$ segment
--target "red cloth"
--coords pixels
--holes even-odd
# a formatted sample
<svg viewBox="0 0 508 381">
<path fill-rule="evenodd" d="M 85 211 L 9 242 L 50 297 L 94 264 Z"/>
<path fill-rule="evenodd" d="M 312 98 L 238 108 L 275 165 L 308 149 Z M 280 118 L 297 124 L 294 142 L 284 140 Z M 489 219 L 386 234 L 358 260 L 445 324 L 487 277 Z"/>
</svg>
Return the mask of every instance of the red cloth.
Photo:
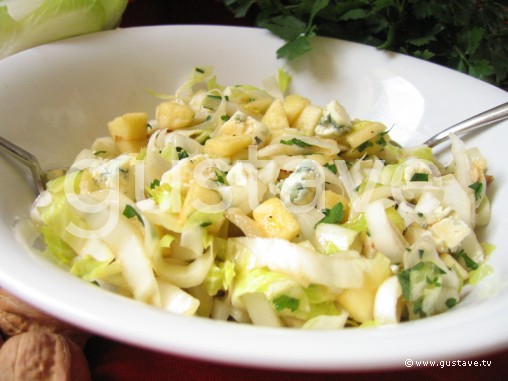
<svg viewBox="0 0 508 381">
<path fill-rule="evenodd" d="M 218 381 L 287 381 L 291 380 L 304 381 L 331 381 L 344 380 L 348 381 L 395 380 L 427 381 L 432 380 L 449 380 L 472 381 L 483 380 L 494 381 L 507 379 L 508 369 L 508 350 L 488 356 L 479 356 L 473 360 L 486 360 L 491 361 L 491 367 L 468 367 L 460 366 L 440 368 L 399 369 L 390 371 L 354 373 L 338 373 L 292 372 L 223 365 L 156 352 L 127 345 L 99 337 L 93 337 L 88 343 L 85 349 L 94 381 L 138 381 L 142 380 L 157 381 L 191 381 L 195 380 Z"/>
</svg>

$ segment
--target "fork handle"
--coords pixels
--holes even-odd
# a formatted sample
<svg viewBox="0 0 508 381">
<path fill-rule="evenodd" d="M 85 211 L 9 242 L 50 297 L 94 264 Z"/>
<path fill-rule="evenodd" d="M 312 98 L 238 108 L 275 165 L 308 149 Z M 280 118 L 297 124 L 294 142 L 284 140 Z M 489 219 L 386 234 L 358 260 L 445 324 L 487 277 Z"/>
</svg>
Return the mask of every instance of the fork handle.
<svg viewBox="0 0 508 381">
<path fill-rule="evenodd" d="M 6 139 L 0 136 L 0 146 L 4 151 L 8 153 L 17 160 L 29 168 L 32 174 L 33 180 L 38 192 L 40 193 L 45 190 L 45 173 L 42 169 L 39 162 L 36 157 L 32 154 Z"/>
<path fill-rule="evenodd" d="M 433 147 L 448 139 L 449 133 L 460 134 L 473 131 L 480 128 L 485 127 L 494 123 L 508 118 L 508 102 L 500 105 L 479 114 L 454 125 L 444 130 L 427 140 L 424 144 L 430 147 Z"/>
</svg>

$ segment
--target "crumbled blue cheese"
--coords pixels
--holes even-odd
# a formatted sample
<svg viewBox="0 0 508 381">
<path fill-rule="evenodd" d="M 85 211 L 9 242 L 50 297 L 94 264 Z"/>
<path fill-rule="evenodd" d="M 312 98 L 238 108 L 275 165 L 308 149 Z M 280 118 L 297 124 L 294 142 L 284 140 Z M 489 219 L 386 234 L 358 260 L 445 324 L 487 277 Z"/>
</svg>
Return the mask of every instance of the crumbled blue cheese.
<svg viewBox="0 0 508 381">
<path fill-rule="evenodd" d="M 252 184 L 257 181 L 257 170 L 252 164 L 248 163 L 241 162 L 237 162 L 228 172 L 226 176 L 227 184 L 235 186 L 248 186 Z"/>
<path fill-rule="evenodd" d="M 280 194 L 282 200 L 300 206 L 309 205 L 315 198 L 318 186 L 317 182 L 321 176 L 320 175 L 316 168 L 316 164 L 311 160 L 303 160 L 296 168 L 294 172 L 283 182 Z"/>
<path fill-rule="evenodd" d="M 193 181 L 197 181 L 201 183 L 208 183 L 216 180 L 216 175 L 214 171 L 214 167 L 212 165 L 208 165 L 206 161 L 208 157 L 202 154 L 198 154 L 183 159 L 176 162 L 171 169 L 165 172 L 160 179 L 160 184 L 168 184 L 173 188 L 186 192 Z M 206 162 L 201 167 L 202 162 Z"/>
<path fill-rule="evenodd" d="M 240 111 L 236 111 L 226 123 L 220 127 L 219 134 L 222 135 L 247 135 L 251 136 L 255 145 L 262 145 L 266 142 L 270 132 L 269 128 L 265 124 L 246 114 Z"/>
<path fill-rule="evenodd" d="M 326 105 L 323 115 L 315 129 L 315 135 L 325 138 L 337 138 L 352 130 L 352 122 L 345 108 L 337 101 L 332 101 Z"/>
<path fill-rule="evenodd" d="M 103 161 L 97 166 L 89 170 L 95 184 L 102 189 L 114 189 L 133 198 L 135 181 L 134 176 L 134 165 L 136 154 L 128 153 L 119 155 L 118 157 L 109 160 Z"/>
</svg>

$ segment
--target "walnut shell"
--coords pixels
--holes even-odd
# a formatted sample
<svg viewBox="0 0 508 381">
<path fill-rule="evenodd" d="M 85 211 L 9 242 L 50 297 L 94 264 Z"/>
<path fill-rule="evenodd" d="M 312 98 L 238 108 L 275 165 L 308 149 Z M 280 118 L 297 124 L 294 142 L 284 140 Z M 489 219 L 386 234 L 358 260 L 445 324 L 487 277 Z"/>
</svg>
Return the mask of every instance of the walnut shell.
<svg viewBox="0 0 508 381">
<path fill-rule="evenodd" d="M 14 336 L 24 332 L 31 331 L 55 333 L 62 334 L 70 338 L 83 348 L 90 335 L 79 329 L 69 324 L 65 323 L 42 312 L 24 302 L 2 289 L 0 289 L 0 331 L 7 337 Z"/>
<path fill-rule="evenodd" d="M 92 381 L 87 361 L 81 348 L 74 342 L 59 334 L 29 331 L 9 338 L 0 349 L 0 381 L 21 381 L 25 380 L 38 381 Z"/>
</svg>

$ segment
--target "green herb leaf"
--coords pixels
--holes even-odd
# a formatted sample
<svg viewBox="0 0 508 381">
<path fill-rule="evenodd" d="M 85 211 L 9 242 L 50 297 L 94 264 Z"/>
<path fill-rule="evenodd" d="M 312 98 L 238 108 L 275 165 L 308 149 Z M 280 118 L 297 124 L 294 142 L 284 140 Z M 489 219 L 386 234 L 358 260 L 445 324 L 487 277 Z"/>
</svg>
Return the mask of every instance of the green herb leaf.
<svg viewBox="0 0 508 381">
<path fill-rule="evenodd" d="M 150 185 L 150 189 L 154 189 L 159 186 L 160 186 L 160 181 L 159 179 L 154 179 L 151 183 Z"/>
<path fill-rule="evenodd" d="M 387 141 L 385 139 L 384 134 L 379 134 L 377 141 L 376 139 L 376 144 L 381 145 L 379 146 L 385 147 L 387 145 Z"/>
<path fill-rule="evenodd" d="M 144 224 L 143 220 L 141 216 L 134 207 L 128 204 L 127 204 L 124 209 L 123 214 L 125 217 L 130 218 L 136 217 L 140 223 L 144 225 Z"/>
<path fill-rule="evenodd" d="M 255 0 L 239 0 L 241 1 L 233 0 L 224 0 L 225 5 L 227 6 L 234 11 L 235 17 L 240 18 L 245 17 L 251 8 L 255 3 Z"/>
<path fill-rule="evenodd" d="M 441 283 L 439 282 L 439 278 L 437 277 L 432 278 L 426 277 L 426 282 L 429 286 L 436 287 L 441 287 Z"/>
<path fill-rule="evenodd" d="M 423 296 L 419 298 L 413 303 L 413 313 L 423 317 L 425 316 L 425 313 L 423 309 L 423 304 L 424 298 Z"/>
<path fill-rule="evenodd" d="M 411 182 L 416 181 L 428 181 L 429 179 L 429 175 L 426 173 L 414 173 L 410 180 Z"/>
<path fill-rule="evenodd" d="M 298 17 L 290 15 L 281 15 L 259 22 L 260 26 L 265 28 L 269 30 L 283 39 L 287 41 L 292 41 L 296 40 L 300 36 L 305 35 L 306 30 L 307 26 L 305 22 L 299 19 Z"/>
<path fill-rule="evenodd" d="M 336 224 L 340 222 L 344 216 L 344 208 L 343 203 L 339 202 L 332 207 L 332 209 L 325 209 L 324 211 L 325 217 L 316 223 L 316 227 L 319 223 L 325 223 Z"/>
<path fill-rule="evenodd" d="M 338 170 L 336 165 L 333 163 L 328 163 L 323 166 L 328 169 L 332 172 L 332 173 L 337 174 Z"/>
<path fill-rule="evenodd" d="M 448 308 L 452 308 L 453 307 L 457 304 L 457 300 L 454 298 L 450 298 L 446 300 L 445 304 Z"/>
<path fill-rule="evenodd" d="M 176 151 L 178 156 L 178 159 L 181 160 L 185 158 L 189 157 L 189 156 L 188 152 L 184 150 L 184 149 L 180 147 L 176 147 Z"/>
<path fill-rule="evenodd" d="M 468 256 L 464 250 L 461 250 L 458 254 L 457 252 L 457 257 L 463 260 L 465 264 L 469 269 L 474 270 L 478 269 L 479 265 L 472 259 Z"/>
<path fill-rule="evenodd" d="M 281 144 L 290 145 L 295 145 L 302 148 L 311 146 L 311 145 L 297 138 L 293 138 L 289 140 L 281 140 L 280 142 Z"/>
<path fill-rule="evenodd" d="M 290 309 L 288 310 L 294 311 L 298 309 L 300 301 L 297 299 L 286 295 L 282 295 L 278 297 L 273 299 L 272 303 L 274 304 L 276 311 L 281 311 L 285 309 Z"/>
<path fill-rule="evenodd" d="M 476 182 L 470 185 L 469 184 L 469 188 L 473 189 L 475 193 L 475 199 L 477 200 L 481 199 L 482 194 L 483 190 L 483 184 L 480 182 Z"/>
<path fill-rule="evenodd" d="M 316 35 L 338 38 L 358 42 L 425 59 L 472 75 L 508 90 L 508 27 L 508 14 L 505 3 L 501 1 L 471 1 L 413 0 L 409 1 L 389 0 L 345 0 L 337 1 L 319 0 L 265 1 L 243 0 L 223 0 L 236 17 L 244 18 L 258 26 L 269 30 L 286 41 L 285 45 L 276 51 L 278 57 L 292 60 L 312 50 L 311 40 Z"/>
<path fill-rule="evenodd" d="M 225 174 L 221 171 L 219 170 L 215 170 L 216 180 L 217 182 L 221 184 L 226 185 L 227 182 L 226 181 Z"/>
<path fill-rule="evenodd" d="M 405 300 L 410 300 L 411 296 L 411 290 L 410 273 L 411 269 L 406 269 L 404 270 L 399 272 L 397 275 L 398 280 L 401 286 L 403 296 Z"/>
<path fill-rule="evenodd" d="M 360 152 L 362 152 L 369 147 L 373 147 L 373 143 L 369 140 L 364 142 L 355 148 Z"/>
<path fill-rule="evenodd" d="M 288 42 L 276 51 L 276 55 L 278 59 L 286 58 L 291 61 L 300 56 L 310 51 L 311 50 L 310 39 L 313 35 L 300 35 L 294 40 Z"/>
</svg>

